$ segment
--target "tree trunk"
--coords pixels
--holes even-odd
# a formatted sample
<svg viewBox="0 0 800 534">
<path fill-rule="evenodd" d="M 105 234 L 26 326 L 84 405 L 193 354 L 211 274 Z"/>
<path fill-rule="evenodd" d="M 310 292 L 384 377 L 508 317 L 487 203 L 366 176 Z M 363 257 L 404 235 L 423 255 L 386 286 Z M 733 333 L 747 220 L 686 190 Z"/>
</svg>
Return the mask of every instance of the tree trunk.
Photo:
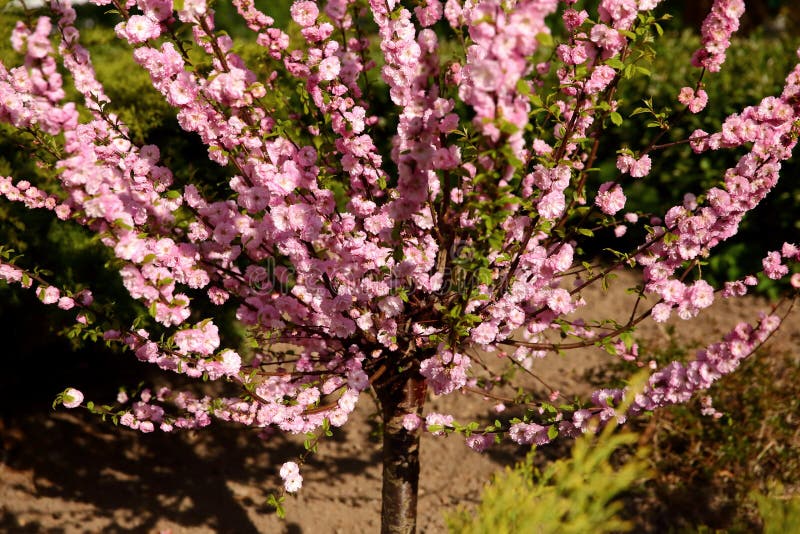
<svg viewBox="0 0 800 534">
<path fill-rule="evenodd" d="M 416 530 L 416 524 L 419 470 L 419 446 L 422 427 L 408 432 L 402 425 L 403 417 L 408 414 L 421 414 L 426 392 L 426 383 L 414 368 L 398 376 L 393 380 L 379 385 L 375 388 L 382 407 L 383 423 L 383 458 L 381 534 L 413 534 Z"/>
</svg>

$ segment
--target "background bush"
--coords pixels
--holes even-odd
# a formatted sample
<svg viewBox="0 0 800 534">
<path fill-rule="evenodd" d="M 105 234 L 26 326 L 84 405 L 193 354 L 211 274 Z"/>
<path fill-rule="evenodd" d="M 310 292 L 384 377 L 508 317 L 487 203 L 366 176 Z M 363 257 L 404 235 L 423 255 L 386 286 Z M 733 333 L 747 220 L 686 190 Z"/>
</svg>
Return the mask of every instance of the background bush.
<svg viewBox="0 0 800 534">
<path fill-rule="evenodd" d="M 702 414 L 700 400 L 656 411 L 650 419 L 636 419 L 630 422 L 632 430 L 640 433 L 638 444 L 651 450 L 648 460 L 653 473 L 649 482 L 627 495 L 625 517 L 634 522 L 636 531 L 644 533 L 721 531 L 728 532 L 760 532 L 768 526 L 780 525 L 797 513 L 800 474 L 800 354 L 760 350 L 743 362 L 742 368 L 720 380 L 708 391 L 714 406 L 722 415 L 717 419 Z M 686 344 L 670 329 L 670 343 L 662 347 L 641 347 L 642 351 L 655 359 L 660 366 L 674 360 L 683 360 L 698 347 Z M 799 532 L 791 529 L 777 532 Z"/>
</svg>

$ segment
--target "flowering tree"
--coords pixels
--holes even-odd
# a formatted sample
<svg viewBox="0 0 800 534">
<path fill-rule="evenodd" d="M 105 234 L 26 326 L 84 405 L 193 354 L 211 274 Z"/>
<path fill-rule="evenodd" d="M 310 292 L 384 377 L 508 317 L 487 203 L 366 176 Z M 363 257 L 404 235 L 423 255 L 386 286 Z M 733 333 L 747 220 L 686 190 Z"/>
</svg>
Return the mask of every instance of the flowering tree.
<svg viewBox="0 0 800 534">
<path fill-rule="evenodd" d="M 474 363 L 477 348 L 535 376 L 537 359 L 551 352 L 595 345 L 629 360 L 639 359 L 632 329 L 643 320 L 692 319 L 717 298 L 741 297 L 756 280 L 753 275 L 713 288 L 699 269 L 716 245 L 736 234 L 738 223 L 775 186 L 782 161 L 790 157 L 800 126 L 800 65 L 787 75 L 784 91 L 725 119 L 718 132 L 695 131 L 690 137 L 658 144 L 685 113 L 700 113 L 709 102 L 701 79 L 719 70 L 744 8 L 742 0 L 716 0 L 702 27 L 703 44 L 691 60 L 698 73 L 666 108 L 616 101 L 617 85 L 647 72 L 651 41 L 662 33 L 657 0 L 602 0 L 592 16 L 573 0 L 421 0 L 363 0 L 295 1 L 290 8 L 292 23 L 281 29 L 250 0 L 232 2 L 264 53 L 259 65 L 246 65 L 229 36 L 215 28 L 213 8 L 203 0 L 93 0 L 116 10 L 116 34 L 131 45 L 135 59 L 176 113 L 181 127 L 203 140 L 209 160 L 231 172 L 227 187 L 175 182 L 156 145 L 136 146 L 95 75 L 88 51 L 80 44 L 75 12 L 69 4 L 53 0 L 50 15 L 13 28 L 12 45 L 25 58 L 23 67 L 0 66 L 0 119 L 28 135 L 40 150 L 43 183 L 34 185 L 27 176 L 0 177 L 0 196 L 89 229 L 112 252 L 125 289 L 150 312 L 134 324 L 120 324 L 89 288 L 59 288 L 7 248 L 0 250 L 0 279 L 34 289 L 42 301 L 75 314 L 78 330 L 130 349 L 138 359 L 174 372 L 233 384 L 240 395 L 211 397 L 164 389 L 102 406 L 85 401 L 80 390 L 69 388 L 56 399 L 70 409 L 81 406 L 143 432 L 205 427 L 215 418 L 321 437 L 346 422 L 363 392 L 371 388 L 381 403 L 383 430 L 383 532 L 409 532 L 415 529 L 419 434 L 463 434 L 469 447 L 480 451 L 505 438 L 526 446 L 580 434 L 607 422 L 684 401 L 733 370 L 781 324 L 780 315 L 763 315 L 753 324 L 743 323 L 687 361 L 653 370 L 641 392 L 605 388 L 581 403 L 530 392 L 505 393 L 511 376 Z M 722 174 L 719 187 L 693 192 L 660 215 L 626 211 L 625 187 L 647 176 L 660 148 L 686 142 L 696 154 L 725 149 L 740 151 L 739 163 Z M 621 268 L 638 269 L 637 302 L 626 323 L 581 320 L 582 290 Z M 424 410 L 427 394 L 471 392 L 519 406 L 519 416 L 485 426 Z M 213 309 L 233 305 L 254 346 L 250 352 L 223 347 Z M 608 132 L 636 114 L 649 115 L 652 127 L 636 148 L 603 145 Z M 788 242 L 763 260 L 764 274 L 773 279 L 787 278 L 800 250 Z M 600 239 L 612 245 L 628 231 L 639 243 L 602 263 L 582 250 Z M 303 485 L 298 463 L 290 461 L 279 469 L 287 493 Z M 602 153 L 617 157 L 614 173 L 594 167 Z M 64 101 L 67 79 L 82 97 L 80 102 Z M 392 101 L 380 110 L 381 94 Z"/>
</svg>

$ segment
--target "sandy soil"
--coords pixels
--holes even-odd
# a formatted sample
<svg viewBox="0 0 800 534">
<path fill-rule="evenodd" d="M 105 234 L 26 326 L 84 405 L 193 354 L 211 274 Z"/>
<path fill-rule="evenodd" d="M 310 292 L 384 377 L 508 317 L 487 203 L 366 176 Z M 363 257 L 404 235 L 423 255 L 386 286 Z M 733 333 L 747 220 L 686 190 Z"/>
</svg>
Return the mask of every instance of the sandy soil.
<svg viewBox="0 0 800 534">
<path fill-rule="evenodd" d="M 201 432 L 144 435 L 114 427 L 82 412 L 50 411 L 46 406 L 56 392 L 31 389 L 31 398 L 2 406 L 0 426 L 0 532 L 57 532 L 288 533 L 351 533 L 379 531 L 380 448 L 372 415 L 376 406 L 368 399 L 361 403 L 353 420 L 322 445 L 303 470 L 305 485 L 297 497 L 286 499 L 287 518 L 280 521 L 264 501 L 280 482 L 275 467 L 303 452 L 302 441 L 277 435 L 264 442 L 252 431 L 220 424 Z M 443 510 L 476 502 L 483 485 L 492 473 L 522 457 L 525 451 L 507 444 L 480 455 L 467 449 L 459 437 L 440 438 L 425 436 L 421 449 L 422 470 L 419 509 L 419 532 L 444 532 Z M 702 319 L 676 323 L 681 342 L 692 344 L 716 340 L 740 319 L 752 319 L 759 310 L 769 308 L 765 302 L 751 297 L 745 301 L 719 302 Z M 552 356 L 538 362 L 535 371 L 541 379 L 565 393 L 587 393 L 584 375 L 612 358 L 598 349 L 588 349 L 565 356 Z M 431 400 L 430 410 L 491 417 L 492 404 L 474 396 L 460 395 Z M 623 290 L 633 281 L 625 276 L 606 295 L 587 294 L 587 299 L 602 302 L 592 313 L 628 316 L 631 299 Z M 790 351 L 800 343 L 800 314 L 794 313 L 781 333 L 769 341 L 769 350 Z M 650 324 L 639 329 L 639 335 L 652 346 L 667 340 L 667 328 Z"/>
</svg>

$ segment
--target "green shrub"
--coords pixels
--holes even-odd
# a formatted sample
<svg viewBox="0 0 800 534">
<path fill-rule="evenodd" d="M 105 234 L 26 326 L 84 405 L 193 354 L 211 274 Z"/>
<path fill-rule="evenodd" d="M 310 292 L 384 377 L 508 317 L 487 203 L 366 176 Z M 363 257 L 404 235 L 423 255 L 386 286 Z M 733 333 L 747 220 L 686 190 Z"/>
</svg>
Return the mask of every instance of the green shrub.
<svg viewBox="0 0 800 534">
<path fill-rule="evenodd" d="M 637 437 L 631 433 L 614 433 L 609 426 L 599 437 L 585 436 L 575 441 L 569 458 L 558 460 L 549 465 L 540 474 L 534 466 L 534 450 L 527 456 L 526 460 L 496 476 L 483 492 L 481 502 L 475 511 L 463 509 L 449 514 L 447 520 L 449 532 L 463 534 L 545 533 L 573 534 L 617 532 L 630 530 L 632 524 L 619 518 L 622 507 L 621 495 L 635 483 L 647 477 L 646 463 L 643 458 L 647 451 L 641 449 L 619 466 L 615 466 L 614 458 L 620 451 L 636 442 Z"/>
<path fill-rule="evenodd" d="M 752 497 L 756 502 L 764 527 L 764 534 L 783 534 L 800 532 L 800 497 L 794 496 L 786 496 L 782 495 L 782 488 L 778 487 L 768 494 L 753 493 Z"/>
</svg>

